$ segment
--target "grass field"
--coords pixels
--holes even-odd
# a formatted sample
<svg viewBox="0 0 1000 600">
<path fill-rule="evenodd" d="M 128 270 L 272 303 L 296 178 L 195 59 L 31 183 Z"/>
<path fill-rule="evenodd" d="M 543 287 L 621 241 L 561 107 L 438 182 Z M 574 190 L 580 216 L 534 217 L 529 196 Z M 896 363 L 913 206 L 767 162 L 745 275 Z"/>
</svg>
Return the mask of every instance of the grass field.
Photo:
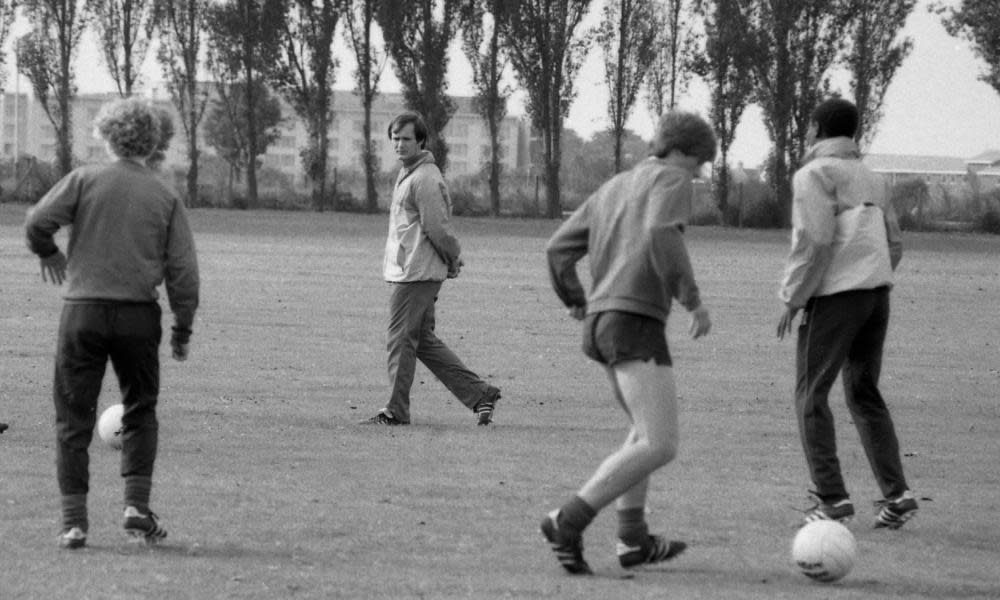
<svg viewBox="0 0 1000 600">
<path fill-rule="evenodd" d="M 587 555 L 598 577 L 564 576 L 536 529 L 541 515 L 571 494 L 625 434 L 602 373 L 579 353 L 579 326 L 565 315 L 548 284 L 542 249 L 555 221 L 457 219 L 467 264 L 460 279 L 446 284 L 438 305 L 439 333 L 472 368 L 504 390 L 495 425 L 485 429 L 424 370 L 419 370 L 413 397 L 413 426 L 376 429 L 355 424 L 381 407 L 387 393 L 383 332 L 388 290 L 379 278 L 386 217 L 339 214 L 192 211 L 204 286 L 189 362 L 163 359 L 160 451 L 152 500 L 171 536 L 154 550 L 127 545 L 119 528 L 122 488 L 116 451 L 92 446 L 89 547 L 79 552 L 59 551 L 50 382 L 60 299 L 57 290 L 40 282 L 37 262 L 23 246 L 23 206 L 0 205 L 1 325 L 0 418 L 12 425 L 0 438 L 0 599 L 528 598 L 659 599 L 1000 598 L 1000 327 L 1000 237 L 910 233 L 896 288 L 882 387 L 894 412 L 910 483 L 924 500 L 918 518 L 896 533 L 871 529 L 866 507 L 878 494 L 838 389 L 832 395 L 846 480 L 861 514 L 851 525 L 859 546 L 859 562 L 845 580 L 831 585 L 813 583 L 793 570 L 788 551 L 810 488 L 792 413 L 793 343 L 773 336 L 780 309 L 775 293 L 788 234 L 692 227 L 686 235 L 704 298 L 712 312 L 714 331 L 702 341 L 686 339 L 687 316 L 675 313 L 669 327 L 682 407 L 680 456 L 652 481 L 649 518 L 653 529 L 690 542 L 689 552 L 670 565 L 626 574 L 615 563 L 613 512 L 602 513 L 587 534 Z M 100 408 L 117 401 L 118 391 L 109 369 Z"/>
</svg>

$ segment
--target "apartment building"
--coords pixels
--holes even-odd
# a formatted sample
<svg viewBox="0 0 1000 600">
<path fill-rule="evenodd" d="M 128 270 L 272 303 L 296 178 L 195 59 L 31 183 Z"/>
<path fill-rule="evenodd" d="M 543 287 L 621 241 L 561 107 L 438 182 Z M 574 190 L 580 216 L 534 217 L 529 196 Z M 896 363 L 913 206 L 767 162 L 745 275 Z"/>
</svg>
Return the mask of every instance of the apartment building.
<svg viewBox="0 0 1000 600">
<path fill-rule="evenodd" d="M 0 148 L 3 158 L 9 160 L 15 156 L 30 155 L 44 161 L 54 161 L 56 145 L 55 131 L 40 104 L 27 94 L 4 93 L 0 98 Z M 473 175 L 479 173 L 490 157 L 488 128 L 474 108 L 472 97 L 452 97 L 458 107 L 443 134 L 449 145 L 448 176 Z M 334 119 L 330 131 L 330 166 L 342 170 L 361 170 L 360 153 L 364 112 L 357 96 L 347 91 L 336 91 L 334 99 Z M 279 127 L 281 135 L 261 158 L 263 166 L 276 169 L 288 175 L 297 183 L 304 183 L 299 154 L 308 141 L 305 128 L 288 104 L 282 103 L 283 122 Z M 103 143 L 93 135 L 93 122 L 102 104 L 117 97 L 115 93 L 78 95 L 72 103 L 74 158 L 84 164 L 107 160 Z M 372 136 L 382 170 L 394 171 L 399 167 L 387 135 L 387 127 L 393 117 L 404 109 L 402 94 L 379 94 L 372 108 Z M 529 133 L 528 124 L 523 117 L 507 116 L 501 124 L 504 169 L 509 172 L 527 166 Z M 166 167 L 182 167 L 188 163 L 179 121 L 178 135 L 167 154 Z M 146 93 L 150 101 L 176 115 L 176 111 L 164 90 L 153 88 Z M 199 145 L 205 154 L 214 154 L 203 138 Z"/>
</svg>

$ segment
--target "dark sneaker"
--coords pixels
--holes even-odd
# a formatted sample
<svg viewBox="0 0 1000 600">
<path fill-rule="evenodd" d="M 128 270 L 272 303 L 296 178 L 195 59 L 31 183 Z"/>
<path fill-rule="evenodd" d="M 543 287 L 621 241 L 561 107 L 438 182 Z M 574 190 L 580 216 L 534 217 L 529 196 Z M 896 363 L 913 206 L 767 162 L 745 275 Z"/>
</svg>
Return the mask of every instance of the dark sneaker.
<svg viewBox="0 0 1000 600">
<path fill-rule="evenodd" d="M 804 523 L 809 523 L 821 520 L 827 520 L 836 521 L 845 524 L 849 523 L 855 514 L 855 512 L 852 502 L 848 499 L 844 499 L 836 502 L 830 503 L 820 501 L 812 508 L 805 512 Z"/>
<path fill-rule="evenodd" d="M 360 424 L 393 426 L 402 425 L 409 425 L 409 422 L 402 421 L 383 411 L 379 411 L 375 416 L 360 422 Z"/>
<path fill-rule="evenodd" d="M 646 564 L 653 564 L 669 560 L 684 552 L 688 544 L 680 541 L 669 541 L 658 535 L 649 535 L 645 543 L 635 546 L 628 545 L 620 540 L 617 544 L 616 551 L 621 566 L 626 569 Z"/>
<path fill-rule="evenodd" d="M 124 519 L 123 526 L 127 534 L 132 537 L 151 545 L 154 544 L 167 537 L 167 531 L 159 524 L 157 516 L 151 511 L 146 514 L 142 514 L 139 510 L 132 506 L 126 506 L 124 513 Z"/>
<path fill-rule="evenodd" d="M 79 527 L 72 527 L 67 530 L 62 532 L 59 537 L 59 544 L 61 548 L 68 549 L 76 549 L 83 548 L 86 544 L 87 534 Z"/>
<path fill-rule="evenodd" d="M 874 528 L 880 528 L 899 529 L 911 518 L 916 515 L 918 508 L 918 504 L 910 491 L 907 491 L 897 499 L 893 500 L 883 500 L 875 503 L 877 510 Z"/>
<path fill-rule="evenodd" d="M 565 535 L 560 532 L 557 523 L 559 513 L 558 509 L 549 513 L 542 521 L 540 527 L 541 532 L 551 546 L 556 555 L 559 562 L 566 571 L 575 575 L 589 575 L 593 573 L 591 569 L 583 557 L 583 548 L 582 539 L 579 535 L 574 538 Z"/>
<path fill-rule="evenodd" d="M 499 388 L 491 387 L 484 396 L 477 404 L 474 410 L 477 416 L 479 426 L 484 426 L 488 425 L 492 422 L 497 402 L 501 397 Z"/>
<path fill-rule="evenodd" d="M 0 423 L 0 433 L 2 433 L 9 428 L 8 424 L 4 423 Z"/>
</svg>

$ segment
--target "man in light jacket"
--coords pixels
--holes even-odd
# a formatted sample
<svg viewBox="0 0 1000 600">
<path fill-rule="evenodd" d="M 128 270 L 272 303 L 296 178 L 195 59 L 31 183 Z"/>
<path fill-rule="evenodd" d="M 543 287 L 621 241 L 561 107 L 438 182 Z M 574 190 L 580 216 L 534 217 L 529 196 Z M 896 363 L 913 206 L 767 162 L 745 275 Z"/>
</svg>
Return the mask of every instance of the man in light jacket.
<svg viewBox="0 0 1000 600">
<path fill-rule="evenodd" d="M 824 101 L 814 110 L 808 136 L 809 148 L 793 180 L 792 245 L 779 295 L 786 307 L 776 330 L 779 338 L 791 332 L 793 318 L 802 310 L 797 340 L 795 405 L 801 439 L 818 502 L 805 516 L 806 522 L 824 519 L 848 522 L 855 512 L 841 474 L 828 395 L 839 372 L 842 376 L 846 400 L 882 496 L 874 527 L 899 528 L 917 512 L 917 503 L 904 477 L 899 445 L 891 415 L 877 387 L 889 319 L 890 295 L 894 271 L 902 256 L 898 221 L 890 199 L 888 182 L 865 166 L 853 138 L 857 130 L 858 112 L 854 105 L 840 98 Z"/>
<path fill-rule="evenodd" d="M 410 421 L 410 391 L 418 358 L 467 407 L 476 414 L 478 425 L 490 425 L 501 390 L 488 384 L 468 368 L 435 334 L 435 303 L 443 281 L 458 276 L 462 265 L 460 244 L 450 228 L 451 204 L 446 186 L 432 154 L 424 148 L 428 135 L 428 129 L 419 114 L 406 112 L 396 117 L 388 127 L 388 133 L 402 165 L 395 184 L 390 209 L 390 219 L 383 266 L 383 277 L 391 286 L 388 332 L 388 374 L 392 389 L 387 405 L 364 423 L 382 425 L 408 425 Z"/>
</svg>

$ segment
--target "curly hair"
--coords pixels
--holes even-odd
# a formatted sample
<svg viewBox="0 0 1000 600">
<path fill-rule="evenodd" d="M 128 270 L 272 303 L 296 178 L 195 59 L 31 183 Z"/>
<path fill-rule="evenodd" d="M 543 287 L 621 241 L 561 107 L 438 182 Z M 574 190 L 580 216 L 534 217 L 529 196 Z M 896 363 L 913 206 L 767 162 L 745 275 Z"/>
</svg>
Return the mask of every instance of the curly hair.
<svg viewBox="0 0 1000 600">
<path fill-rule="evenodd" d="M 155 110 L 148 102 L 133 97 L 111 101 L 102 106 L 95 120 L 95 133 L 107 142 L 112 152 L 122 158 L 146 158 L 160 145 L 161 124 Z"/>
<path fill-rule="evenodd" d="M 670 111 L 663 115 L 659 121 L 653 138 L 650 144 L 650 154 L 660 158 L 666 157 L 672 150 L 678 150 L 686 155 L 698 157 L 699 164 L 715 160 L 717 149 L 717 137 L 710 124 L 697 114 L 683 111 Z"/>
</svg>

